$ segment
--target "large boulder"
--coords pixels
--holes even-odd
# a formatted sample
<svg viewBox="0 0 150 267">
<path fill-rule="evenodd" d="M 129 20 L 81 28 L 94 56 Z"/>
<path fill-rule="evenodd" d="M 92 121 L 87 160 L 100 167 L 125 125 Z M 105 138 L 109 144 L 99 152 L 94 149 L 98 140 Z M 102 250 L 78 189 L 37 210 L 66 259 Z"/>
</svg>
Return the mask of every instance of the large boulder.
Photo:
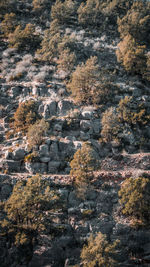
<svg viewBox="0 0 150 267">
<path fill-rule="evenodd" d="M 2 163 L 2 165 L 3 169 L 7 170 L 9 172 L 20 172 L 21 168 L 21 162 L 20 161 L 8 160 L 4 160 Z"/>
<path fill-rule="evenodd" d="M 57 102 L 56 101 L 52 101 L 48 104 L 49 106 L 49 112 L 50 116 L 52 116 L 56 115 L 57 111 Z"/>
<path fill-rule="evenodd" d="M 142 158 L 140 162 L 140 168 L 144 170 L 150 170 L 150 156 L 146 156 Z"/>
<path fill-rule="evenodd" d="M 74 154 L 75 150 L 73 144 L 74 143 L 69 140 L 65 140 L 65 142 L 59 142 L 59 146 L 60 156 L 63 161 L 66 157 L 70 157 Z"/>
<path fill-rule="evenodd" d="M 2 184 L 0 187 L 0 200 L 2 200 L 7 199 L 10 195 L 12 191 L 12 186 L 8 184 Z"/>
<path fill-rule="evenodd" d="M 56 101 L 52 101 L 50 102 L 45 105 L 44 104 L 44 108 L 43 115 L 46 120 L 47 119 L 52 116 L 56 115 L 57 111 L 57 102 Z"/>
<path fill-rule="evenodd" d="M 47 171 L 47 165 L 46 163 L 34 162 L 26 162 L 25 165 L 26 170 L 30 173 L 34 174 L 39 173 L 46 173 Z"/>
<path fill-rule="evenodd" d="M 8 150 L 5 152 L 5 159 L 10 160 L 11 159 L 12 161 L 13 157 L 13 152 L 12 152 Z"/>
<path fill-rule="evenodd" d="M 57 161 L 59 160 L 59 156 L 58 143 L 56 142 L 52 142 L 52 144 L 50 146 L 50 150 L 49 155 L 52 160 Z"/>
<path fill-rule="evenodd" d="M 58 112 L 62 115 L 66 115 L 69 110 L 73 109 L 73 103 L 67 100 L 62 100 L 58 102 Z"/>
<path fill-rule="evenodd" d="M 54 174 L 59 172 L 59 169 L 61 165 L 61 162 L 59 161 L 50 161 L 48 164 L 48 173 L 53 173 Z"/>
<path fill-rule="evenodd" d="M 93 121 L 93 130 L 95 134 L 99 134 L 101 129 L 101 127 L 100 120 L 98 119 L 94 120 Z"/>
<path fill-rule="evenodd" d="M 16 160 L 23 160 L 26 153 L 24 149 L 23 148 L 19 148 L 14 151 L 13 152 L 13 159 Z"/>
<path fill-rule="evenodd" d="M 93 132 L 92 127 L 93 126 L 91 121 L 89 120 L 81 120 L 80 122 L 80 126 L 81 130 L 87 132 L 88 131 L 89 133 L 89 130 L 91 134 Z"/>
<path fill-rule="evenodd" d="M 22 92 L 22 87 L 20 86 L 15 86 L 17 87 L 12 87 L 11 89 L 12 97 L 15 98 L 21 94 Z"/>
<path fill-rule="evenodd" d="M 80 131 L 80 139 L 83 141 L 88 141 L 89 140 L 91 136 L 90 136 L 89 132 L 86 133 L 82 131 Z"/>
<path fill-rule="evenodd" d="M 53 128 L 53 134 L 56 136 L 61 136 L 62 134 L 62 125 L 60 124 L 55 124 Z"/>
<path fill-rule="evenodd" d="M 42 145 L 39 147 L 39 152 L 41 157 L 49 157 L 49 146 L 46 144 Z"/>
<path fill-rule="evenodd" d="M 75 191 L 71 191 L 68 198 L 68 202 L 69 208 L 78 207 L 80 203 L 80 200 L 78 199 Z"/>
</svg>

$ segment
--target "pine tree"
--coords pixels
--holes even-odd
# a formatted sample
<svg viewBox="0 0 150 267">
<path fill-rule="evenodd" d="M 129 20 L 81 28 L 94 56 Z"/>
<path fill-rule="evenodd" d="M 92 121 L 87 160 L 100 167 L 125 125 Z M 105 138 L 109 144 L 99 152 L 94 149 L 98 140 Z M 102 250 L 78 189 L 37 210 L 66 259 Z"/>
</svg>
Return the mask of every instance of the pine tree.
<svg viewBox="0 0 150 267">
<path fill-rule="evenodd" d="M 144 75 L 144 74 L 146 71 L 146 46 L 144 45 L 139 45 L 131 35 L 126 35 L 124 39 L 118 44 L 118 49 L 116 53 L 118 62 L 120 62 L 128 72 L 135 74 L 137 74 Z"/>
<path fill-rule="evenodd" d="M 83 267 L 107 267 L 111 266 L 111 267 L 115 266 L 114 267 L 118 266 L 116 261 L 113 258 L 113 257 L 117 252 L 117 246 L 119 242 L 118 240 L 114 241 L 111 245 L 107 240 L 106 235 L 105 235 L 100 232 L 98 232 L 95 238 L 93 235 L 90 235 L 89 239 L 88 240 L 88 244 L 83 246 L 82 253 L 81 251 L 81 256 Z"/>
<path fill-rule="evenodd" d="M 27 135 L 28 144 L 30 149 L 37 145 L 40 145 L 42 143 L 45 133 L 48 131 L 49 127 L 49 123 L 45 122 L 43 118 L 42 120 L 38 121 L 34 124 L 29 127 Z"/>
<path fill-rule="evenodd" d="M 79 196 L 84 197 L 88 190 L 91 186 L 90 182 L 92 175 L 93 171 L 98 167 L 98 162 L 96 158 L 96 155 L 90 144 L 86 143 L 84 144 L 83 144 L 82 148 L 77 151 L 74 155 L 74 157 L 70 164 L 71 169 L 70 174 L 72 176 L 75 178 L 75 185 Z"/>
<path fill-rule="evenodd" d="M 49 211 L 54 208 L 58 199 L 57 195 L 52 191 L 50 189 L 48 182 L 42 179 L 40 176 L 37 175 L 31 178 L 26 181 L 20 181 L 14 186 L 13 191 L 10 197 L 6 202 L 2 204 L 4 208 L 4 211 L 6 215 L 4 220 L 0 222 L 3 229 L 3 234 L 8 236 L 12 236 L 12 242 L 18 246 L 21 245 L 31 243 L 33 238 L 37 237 L 37 234 L 45 230 L 50 225 L 50 221 L 47 220 L 46 211 Z"/>
<path fill-rule="evenodd" d="M 149 177 L 140 177 L 136 178 L 127 178 L 121 186 L 120 192 L 119 190 L 120 203 L 122 206 L 122 213 L 128 216 L 133 216 L 131 217 L 139 219 L 143 222 L 149 223 L 150 219 L 150 181 Z"/>
<path fill-rule="evenodd" d="M 82 103 L 91 104 L 95 95 L 95 91 L 99 90 L 97 88 L 99 84 L 99 78 L 100 74 L 99 73 L 99 67 L 97 63 L 97 57 L 91 57 L 86 61 L 85 65 L 83 62 L 82 65 L 78 65 L 76 69 L 73 73 L 71 78 L 71 82 L 67 85 L 68 88 L 71 92 L 74 99 L 76 103 Z"/>
<path fill-rule="evenodd" d="M 36 105 L 35 101 L 30 100 L 20 104 L 16 111 L 14 115 L 14 126 L 17 131 L 22 131 L 24 134 L 28 129 L 28 128 L 31 124 L 35 123 L 36 120 L 40 118 L 39 113 L 38 115 L 37 104 Z"/>
<path fill-rule="evenodd" d="M 5 14 L 4 19 L 1 23 L 1 29 L 4 34 L 5 37 L 9 37 L 7 36 L 14 31 L 17 25 L 16 15 L 13 13 L 7 14 L 9 13 Z"/>
</svg>

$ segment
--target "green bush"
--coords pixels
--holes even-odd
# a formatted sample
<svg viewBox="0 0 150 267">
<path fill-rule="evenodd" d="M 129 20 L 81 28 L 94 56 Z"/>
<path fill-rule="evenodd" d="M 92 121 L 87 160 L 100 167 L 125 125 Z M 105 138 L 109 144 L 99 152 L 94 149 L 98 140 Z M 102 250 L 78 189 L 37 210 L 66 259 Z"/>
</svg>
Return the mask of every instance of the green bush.
<svg viewBox="0 0 150 267">
<path fill-rule="evenodd" d="M 82 103 L 91 104 L 92 102 L 92 96 L 93 96 L 98 84 L 99 76 L 99 67 L 97 63 L 97 59 L 96 57 L 92 57 L 88 59 L 84 65 L 82 62 L 82 65 L 78 65 L 76 69 L 73 73 L 71 78 L 71 82 L 67 85 L 67 87 L 72 94 L 72 96 L 74 99 L 76 103 Z"/>
<path fill-rule="evenodd" d="M 62 28 L 62 27 L 59 23 L 58 19 L 56 19 L 52 21 L 49 29 L 45 31 L 43 41 L 42 39 L 41 45 L 41 49 L 40 49 L 36 52 L 39 54 L 39 58 L 44 61 L 52 61 L 56 56 L 57 58 L 64 53 L 64 50 L 68 50 L 68 53 L 75 53 L 76 49 L 77 51 L 77 46 L 74 39 L 64 35 L 63 37 Z"/>
<path fill-rule="evenodd" d="M 133 2 L 133 0 L 125 1 L 127 0 L 110 0 L 106 1 L 98 0 L 86 0 L 88 1 L 83 1 L 78 9 L 77 14 L 78 12 L 78 22 L 84 27 L 89 28 L 89 27 L 93 28 L 97 27 L 97 29 L 107 31 L 108 29 L 112 29 L 112 26 L 116 28 L 117 18 L 117 17 L 121 17 L 127 13 L 127 12 L 130 8 Z"/>
<path fill-rule="evenodd" d="M 75 52 L 77 49 L 77 45 L 74 39 L 68 36 L 64 35 L 59 44 L 58 45 L 58 53 L 60 53 L 64 51 L 65 49 L 69 49 L 71 53 L 72 52 Z"/>
<path fill-rule="evenodd" d="M 71 0 L 66 0 L 63 2 L 59 1 L 61 0 L 56 0 L 55 4 L 52 6 L 51 13 L 51 19 L 53 20 L 57 19 L 62 26 L 65 23 L 71 22 L 70 21 L 75 14 L 76 9 L 75 6 L 75 2 Z"/>
<path fill-rule="evenodd" d="M 134 134 L 137 139 L 137 144 L 140 144 L 140 136 L 136 134 L 137 129 L 139 129 L 143 130 L 143 126 L 149 125 L 150 119 L 149 109 L 145 106 L 144 102 L 142 101 L 137 102 L 137 100 L 127 96 L 125 98 L 121 99 L 118 105 L 118 107 L 114 108 L 110 108 L 103 113 L 102 120 L 102 128 L 101 135 L 104 141 L 109 142 L 115 140 L 121 141 L 123 137 L 124 133 L 128 131 L 128 135 L 129 134 L 131 129 Z"/>
<path fill-rule="evenodd" d="M 11 243 L 17 246 L 32 244 L 32 240 L 35 239 L 38 234 L 41 233 L 49 227 L 50 227 L 50 219 L 47 219 L 48 215 L 46 215 L 46 211 L 49 211 L 56 208 L 56 204 L 58 200 L 58 198 L 55 192 L 51 190 L 47 181 L 43 180 L 40 176 L 37 175 L 31 178 L 26 181 L 18 181 L 14 187 L 11 195 L 7 201 L 0 206 L 5 213 L 5 218 L 0 222 L 1 228 L 1 233 L 7 237 Z"/>
<path fill-rule="evenodd" d="M 118 49 L 116 53 L 118 62 L 120 62 L 129 73 L 141 75 L 145 79 L 149 80 L 149 66 L 147 62 L 147 58 L 149 57 L 147 52 L 148 50 L 150 39 L 149 26 L 150 28 L 150 3 L 147 1 L 135 1 L 124 17 L 118 18 L 118 30 L 122 39 L 122 40 L 118 45 Z"/>
<path fill-rule="evenodd" d="M 148 124 L 150 120 L 150 116 L 148 108 L 145 107 L 143 102 L 137 103 L 136 104 L 136 99 L 134 99 L 131 97 L 125 96 L 124 98 L 120 100 L 117 110 L 118 117 L 118 121 L 122 123 L 127 123 L 133 126 L 139 124 L 137 125 L 142 126 Z M 136 106 L 136 110 L 135 112 L 135 108 Z"/>
<path fill-rule="evenodd" d="M 54 2 L 54 0 L 34 0 L 32 1 L 33 9 L 34 11 L 38 12 L 42 12 L 46 9 L 50 9 L 51 6 Z"/>
<path fill-rule="evenodd" d="M 100 267 L 109 266 L 114 267 L 118 266 L 117 262 L 113 258 L 116 253 L 117 255 L 117 248 L 119 241 L 117 240 L 112 243 L 112 244 L 107 241 L 106 235 L 105 235 L 100 232 L 98 232 L 95 238 L 92 234 L 91 234 L 88 240 L 88 244 L 83 246 L 83 248 L 81 254 L 81 258 L 83 266 L 84 267 Z"/>
<path fill-rule="evenodd" d="M 150 40 L 150 35 L 149 31 L 150 25 L 150 3 L 147 1 L 135 1 L 132 6 L 130 10 L 128 10 L 127 14 L 122 18 L 118 19 L 118 30 L 122 38 L 129 34 L 138 42 L 143 42 L 141 43 L 149 42 Z"/>
<path fill-rule="evenodd" d="M 15 31 L 9 35 L 8 42 L 9 40 L 9 46 L 13 48 L 17 48 L 19 50 L 29 50 L 29 51 L 37 49 L 37 48 L 40 44 L 41 39 L 40 39 L 39 35 L 35 34 L 35 29 L 34 25 L 30 24 L 27 24 L 25 28 L 23 30 L 20 25 L 16 27 Z"/>
<path fill-rule="evenodd" d="M 42 118 L 42 120 L 38 121 L 34 124 L 29 127 L 28 129 L 27 138 L 28 144 L 30 149 L 37 145 L 40 145 L 42 143 L 45 133 L 48 131 L 49 127 L 49 123 L 45 122 Z"/>
<path fill-rule="evenodd" d="M 114 108 L 111 107 L 103 113 L 101 122 L 102 124 L 102 129 L 101 134 L 103 141 L 108 142 L 112 142 L 110 141 L 114 140 L 118 138 L 118 135 L 121 129 L 118 121 L 118 117 L 116 112 Z"/>
<path fill-rule="evenodd" d="M 147 66 L 146 64 L 147 60 L 146 51 L 146 46 L 144 45 L 139 45 L 131 35 L 126 35 L 122 41 L 118 44 L 118 49 L 116 53 L 118 62 L 120 62 L 124 67 L 127 71 L 133 74 L 139 74 L 143 76 L 144 76 L 147 70 Z"/>
<path fill-rule="evenodd" d="M 102 13 L 101 2 L 102 1 L 96 0 L 88 0 L 84 3 L 81 3 L 80 8 L 79 6 L 77 13 L 78 11 L 78 19 L 79 23 L 86 27 L 92 26 L 93 27 L 97 26 L 101 26 L 101 25 L 104 21 L 104 17 Z"/>
<path fill-rule="evenodd" d="M 58 20 L 53 20 L 51 23 L 50 28 L 44 32 L 44 37 L 41 43 L 41 49 L 38 49 L 37 52 L 39 56 L 39 59 L 43 61 L 50 61 L 55 57 L 57 56 L 58 46 L 62 39 L 60 34 L 61 28 L 58 22 Z"/>
<path fill-rule="evenodd" d="M 109 101 L 116 92 L 117 94 L 118 88 L 112 84 L 113 83 L 108 80 L 112 78 L 111 77 L 110 73 L 109 73 L 103 69 L 100 70 L 98 63 L 97 57 L 90 57 L 86 62 L 81 64 L 77 66 L 75 71 L 72 73 L 71 80 L 67 85 L 68 90 L 70 91 L 75 103 L 82 104 L 103 104 Z"/>
<path fill-rule="evenodd" d="M 16 131 L 20 131 L 24 133 L 26 133 L 30 125 L 35 123 L 37 119 L 41 118 L 40 117 L 38 113 L 38 110 L 37 103 L 32 100 L 30 100 L 20 104 L 16 111 L 14 115 L 14 126 L 16 130 Z"/>
<path fill-rule="evenodd" d="M 145 177 L 139 177 L 135 179 L 133 178 L 129 178 L 124 181 L 118 194 L 119 194 L 120 199 L 120 203 L 122 206 L 122 213 L 128 216 L 132 216 L 134 218 L 139 219 L 143 222 L 149 223 L 150 219 L 150 179 Z"/>
<path fill-rule="evenodd" d="M 61 52 L 57 61 L 57 66 L 58 70 L 62 70 L 68 73 L 68 75 L 70 75 L 74 68 L 76 63 L 76 57 L 75 53 L 71 53 L 69 49 L 66 49 Z"/>
<path fill-rule="evenodd" d="M 90 144 L 87 143 L 83 144 L 82 148 L 77 151 L 74 155 L 73 159 L 70 163 L 71 170 L 69 174 L 75 178 L 75 184 L 78 194 L 80 197 L 84 197 L 91 185 L 90 186 L 90 181 L 92 174 L 92 173 L 97 167 L 97 161 L 96 156 L 93 149 Z"/>
<path fill-rule="evenodd" d="M 103 3 L 103 8 L 104 8 L 103 10 L 104 14 L 111 18 L 113 20 L 111 21 L 117 22 L 117 17 L 121 17 L 127 13 L 127 12 L 131 7 L 133 3 L 133 0 L 127 0 L 129 1 L 123 0 L 110 0 Z"/>
</svg>

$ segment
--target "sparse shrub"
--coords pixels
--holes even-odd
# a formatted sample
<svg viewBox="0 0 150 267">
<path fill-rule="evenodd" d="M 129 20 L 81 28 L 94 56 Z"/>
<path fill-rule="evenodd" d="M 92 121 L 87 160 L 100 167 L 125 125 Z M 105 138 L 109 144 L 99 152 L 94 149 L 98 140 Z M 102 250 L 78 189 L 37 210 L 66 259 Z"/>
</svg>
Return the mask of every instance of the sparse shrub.
<svg viewBox="0 0 150 267">
<path fill-rule="evenodd" d="M 122 64 L 127 71 L 131 73 L 136 74 L 144 75 L 146 71 L 147 68 L 146 63 L 146 46 L 144 45 L 139 45 L 131 35 L 126 35 L 124 39 L 118 44 L 118 49 L 116 53 L 118 62 L 122 63 Z"/>
<path fill-rule="evenodd" d="M 81 258 L 83 266 L 84 267 L 95 267 L 100 266 L 98 267 L 108 266 L 115 267 L 118 265 L 116 261 L 113 257 L 117 252 L 117 248 L 119 241 L 117 240 L 112 243 L 112 244 L 107 241 L 107 239 L 106 235 L 105 235 L 100 232 L 99 231 L 95 237 L 91 234 L 88 240 L 88 244 L 83 246 L 83 248 L 81 254 Z"/>
<path fill-rule="evenodd" d="M 28 129 L 31 124 L 35 123 L 36 120 L 40 118 L 40 117 L 37 110 L 37 103 L 32 100 L 30 100 L 20 104 L 16 111 L 14 115 L 14 126 L 17 131 L 22 131 L 23 133 L 27 132 Z"/>
<path fill-rule="evenodd" d="M 42 120 L 38 121 L 34 124 L 28 129 L 27 137 L 28 143 L 30 148 L 32 148 L 37 145 L 40 145 L 42 142 L 45 134 L 49 128 L 49 123 L 45 122 L 42 118 Z"/>
<path fill-rule="evenodd" d="M 86 143 L 84 144 L 83 144 L 82 148 L 77 151 L 74 155 L 74 157 L 70 164 L 71 169 L 70 174 L 72 176 L 75 178 L 75 184 L 77 191 L 78 195 L 83 198 L 85 197 L 85 195 L 90 187 L 90 182 L 92 174 L 92 173 L 97 167 L 97 161 L 95 153 L 90 144 Z"/>
<path fill-rule="evenodd" d="M 40 72 L 36 75 L 34 75 L 33 80 L 39 82 L 44 82 L 46 78 L 47 74 L 46 72 Z"/>
<path fill-rule="evenodd" d="M 150 178 L 143 177 L 140 177 L 136 178 L 130 178 L 126 179 L 122 185 L 120 191 L 119 190 L 120 203 L 122 206 L 122 213 L 128 216 L 131 216 L 141 220 L 141 222 L 146 222 L 147 224 L 150 220 Z"/>
<path fill-rule="evenodd" d="M 34 25 L 30 24 L 27 24 L 25 28 L 23 30 L 20 25 L 16 27 L 15 31 L 13 33 L 9 34 L 9 39 L 8 37 L 9 45 L 10 47 L 17 48 L 19 50 L 28 50 L 30 51 L 31 49 L 36 50 L 39 45 L 41 40 L 39 36 L 40 35 L 35 34 L 35 29 Z"/>
<path fill-rule="evenodd" d="M 70 75 L 74 68 L 76 61 L 76 57 L 75 53 L 71 53 L 69 49 L 64 49 L 66 50 L 63 50 L 59 56 L 58 60 L 57 61 L 57 66 L 59 70 L 62 70 L 68 73 L 68 75 Z"/>
<path fill-rule="evenodd" d="M 4 19 L 1 23 L 1 30 L 4 34 L 5 37 L 9 37 L 7 36 L 14 31 L 17 25 L 16 15 L 13 13 L 7 14 L 9 13 L 5 14 Z"/>
<path fill-rule="evenodd" d="M 26 156 L 25 155 L 24 162 L 32 163 L 33 162 L 39 161 L 39 154 L 35 151 L 33 151 L 33 152 L 29 154 Z"/>
<path fill-rule="evenodd" d="M 22 60 L 17 63 L 18 68 L 23 67 L 29 67 L 32 63 L 33 59 L 32 55 L 28 54 L 24 55 L 26 56 L 23 56 Z"/>
<path fill-rule="evenodd" d="M 8 140 L 14 137 L 14 131 L 13 130 L 9 130 L 5 132 L 5 136 L 6 140 Z"/>
<path fill-rule="evenodd" d="M 8 76 L 6 76 L 6 77 L 8 81 L 11 80 L 18 80 L 24 76 L 30 68 L 31 68 L 32 64 L 33 57 L 29 54 L 28 54 L 24 56 L 21 61 L 17 62 L 16 67 L 15 69 L 10 72 Z"/>
<path fill-rule="evenodd" d="M 6 81 L 10 82 L 11 81 L 17 81 L 21 79 L 24 75 L 23 72 L 20 72 L 16 73 L 9 73 L 9 75 L 7 75 L 6 80 Z"/>
</svg>

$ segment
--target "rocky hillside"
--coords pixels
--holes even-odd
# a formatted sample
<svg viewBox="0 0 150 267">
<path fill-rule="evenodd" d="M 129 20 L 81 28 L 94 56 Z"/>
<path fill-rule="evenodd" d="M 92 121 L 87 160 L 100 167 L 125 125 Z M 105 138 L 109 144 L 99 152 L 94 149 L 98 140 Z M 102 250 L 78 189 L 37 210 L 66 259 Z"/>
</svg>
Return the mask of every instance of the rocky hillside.
<svg viewBox="0 0 150 267">
<path fill-rule="evenodd" d="M 92 1 L 70 1 L 29 1 L 7 1 L 0 5 L 0 75 L 0 200 L 4 203 L 11 196 L 14 185 L 19 181 L 26 181 L 35 174 L 40 174 L 43 180 L 47 180 L 51 188 L 56 190 L 62 200 L 63 206 L 47 215 L 51 223 L 51 229 L 39 233 L 36 240 L 32 245 L 31 251 L 18 247 L 4 235 L 0 234 L 0 262 L 1 266 L 55 267 L 60 266 L 96 266 L 94 265 L 83 265 L 79 255 L 90 234 L 95 235 L 99 232 L 106 234 L 109 241 L 120 240 L 120 245 L 116 258 L 120 266 L 150 266 L 150 237 L 149 226 L 133 226 L 130 218 L 122 214 L 118 193 L 123 182 L 131 176 L 134 180 L 143 174 L 150 178 L 150 85 L 149 81 L 150 65 L 149 29 L 150 23 L 149 13 L 150 9 L 149 4 L 145 3 L 146 7 L 139 1 L 140 6 L 132 1 Z M 75 154 L 86 142 L 92 147 L 98 166 L 91 179 L 91 190 L 84 199 L 78 196 L 74 184 L 74 178 L 70 173 L 71 168 L 70 164 Z M 0 218 L 4 220 L 4 215 L 0 207 Z M 129 28 L 136 23 L 137 29 Z"/>
</svg>

